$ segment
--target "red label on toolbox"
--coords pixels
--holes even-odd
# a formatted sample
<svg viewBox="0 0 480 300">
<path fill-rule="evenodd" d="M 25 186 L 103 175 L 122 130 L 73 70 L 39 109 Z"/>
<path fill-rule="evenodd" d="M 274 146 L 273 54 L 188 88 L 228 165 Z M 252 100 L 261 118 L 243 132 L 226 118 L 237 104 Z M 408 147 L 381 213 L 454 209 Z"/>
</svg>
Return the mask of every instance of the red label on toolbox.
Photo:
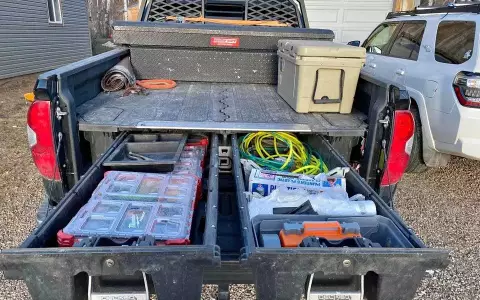
<svg viewBox="0 0 480 300">
<path fill-rule="evenodd" d="M 225 47 L 238 48 L 240 45 L 240 40 L 239 38 L 231 37 L 211 37 L 210 41 L 210 45 L 212 46 Z"/>
</svg>

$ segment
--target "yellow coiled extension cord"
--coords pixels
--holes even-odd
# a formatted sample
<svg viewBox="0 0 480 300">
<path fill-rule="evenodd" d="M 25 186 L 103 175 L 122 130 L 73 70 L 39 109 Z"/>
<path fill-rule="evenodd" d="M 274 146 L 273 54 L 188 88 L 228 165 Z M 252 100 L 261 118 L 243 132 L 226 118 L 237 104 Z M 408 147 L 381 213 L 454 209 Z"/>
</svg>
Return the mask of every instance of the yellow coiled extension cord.
<svg viewBox="0 0 480 300">
<path fill-rule="evenodd" d="M 290 133 L 282 132 L 258 132 L 248 134 L 242 138 L 240 146 L 240 151 L 242 158 L 249 159 L 261 166 L 271 170 L 280 171 L 284 171 L 309 175 L 315 175 L 328 172 L 328 169 L 318 153 L 312 150 L 310 146 L 298 140 L 296 136 Z"/>
</svg>

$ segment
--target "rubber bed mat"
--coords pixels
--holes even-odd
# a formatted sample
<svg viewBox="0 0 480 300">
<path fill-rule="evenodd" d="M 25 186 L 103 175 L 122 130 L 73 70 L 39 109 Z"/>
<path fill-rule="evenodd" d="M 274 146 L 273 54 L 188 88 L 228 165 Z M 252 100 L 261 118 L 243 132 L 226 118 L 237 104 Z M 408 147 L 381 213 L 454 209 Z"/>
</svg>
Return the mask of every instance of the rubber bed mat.
<svg viewBox="0 0 480 300">
<path fill-rule="evenodd" d="M 179 82 L 176 88 L 169 90 L 156 90 L 148 91 L 148 95 L 130 95 L 124 97 L 122 92 L 108 93 L 102 93 L 77 108 L 80 131 L 111 131 L 138 128 L 171 129 L 202 129 L 212 131 L 221 131 L 225 130 L 246 132 L 264 130 L 303 132 L 333 135 L 363 136 L 366 129 L 365 116 L 357 111 L 350 114 L 326 113 L 313 113 L 303 114 L 297 113 L 277 94 L 275 85 L 253 84 L 231 84 L 188 82 Z"/>
</svg>

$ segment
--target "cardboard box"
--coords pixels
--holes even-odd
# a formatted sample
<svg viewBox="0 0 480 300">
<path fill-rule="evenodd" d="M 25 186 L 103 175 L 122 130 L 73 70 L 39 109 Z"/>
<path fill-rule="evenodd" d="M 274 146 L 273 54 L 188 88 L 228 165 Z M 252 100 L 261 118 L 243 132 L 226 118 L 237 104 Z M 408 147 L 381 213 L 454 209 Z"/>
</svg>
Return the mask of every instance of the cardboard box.
<svg viewBox="0 0 480 300">
<path fill-rule="evenodd" d="M 341 188 L 342 190 L 346 190 L 346 183 L 345 178 L 339 177 L 325 177 L 325 180 L 318 181 L 314 179 L 308 179 L 305 175 L 271 171 L 254 169 L 250 174 L 249 183 L 249 192 L 256 193 L 265 196 L 269 195 L 274 190 L 281 186 L 285 186 L 289 189 L 296 189 L 300 188 L 315 193 L 321 192 L 333 188 Z"/>
</svg>

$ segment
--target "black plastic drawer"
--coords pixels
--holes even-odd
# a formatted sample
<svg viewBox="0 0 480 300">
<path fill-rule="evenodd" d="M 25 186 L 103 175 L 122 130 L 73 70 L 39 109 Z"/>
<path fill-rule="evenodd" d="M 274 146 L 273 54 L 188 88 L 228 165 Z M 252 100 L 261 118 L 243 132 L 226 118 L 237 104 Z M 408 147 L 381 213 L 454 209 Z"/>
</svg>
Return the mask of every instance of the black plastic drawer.
<svg viewBox="0 0 480 300">
<path fill-rule="evenodd" d="M 218 187 L 218 136 L 212 135 L 210 141 L 210 161 L 203 178 L 207 184 L 203 194 L 204 204 L 202 209 L 204 221 L 194 222 L 193 226 L 204 223 L 204 231 L 199 232 L 201 242 L 194 243 L 197 239 L 193 237 L 194 244 L 183 246 L 150 246 L 59 248 L 55 244 L 57 232 L 65 227 L 70 220 L 87 201 L 102 178 L 106 169 L 102 166 L 104 161 L 126 138 L 126 133 L 120 135 L 110 148 L 101 156 L 44 221 L 25 241 L 19 248 L 4 250 L 0 253 L 0 270 L 4 270 L 7 278 L 25 280 L 33 299 L 50 299 L 75 300 L 86 299 L 88 276 L 96 278 L 112 276 L 116 277 L 137 278 L 134 274 L 145 273 L 156 291 L 157 299 L 198 299 L 201 293 L 204 267 L 218 265 L 220 261 L 219 249 L 216 245 L 217 225 Z"/>
<path fill-rule="evenodd" d="M 375 202 L 381 224 L 379 233 L 385 240 L 389 239 L 393 241 L 392 247 L 372 248 L 265 248 L 257 246 L 254 228 L 250 219 L 247 200 L 244 195 L 245 187 L 243 172 L 241 167 L 237 136 L 232 136 L 234 175 L 237 187 L 238 207 L 244 243 L 243 263 L 252 269 L 258 299 L 299 299 L 304 294 L 307 277 L 311 274 L 322 274 L 329 284 L 335 284 L 337 279 L 343 276 L 362 277 L 365 297 L 370 300 L 393 300 L 412 299 L 419 284 L 427 269 L 445 268 L 448 264 L 448 251 L 441 249 L 428 249 L 404 223 L 393 210 L 389 208 L 353 169 L 346 174 L 347 192 L 351 195 L 360 193 Z M 349 167 L 348 163 L 335 151 L 324 137 L 312 135 L 308 137 L 309 144 L 320 153 L 327 166 L 338 167 Z M 267 219 L 276 217 L 270 215 Z M 253 219 L 258 221 L 258 216 Z"/>
</svg>

